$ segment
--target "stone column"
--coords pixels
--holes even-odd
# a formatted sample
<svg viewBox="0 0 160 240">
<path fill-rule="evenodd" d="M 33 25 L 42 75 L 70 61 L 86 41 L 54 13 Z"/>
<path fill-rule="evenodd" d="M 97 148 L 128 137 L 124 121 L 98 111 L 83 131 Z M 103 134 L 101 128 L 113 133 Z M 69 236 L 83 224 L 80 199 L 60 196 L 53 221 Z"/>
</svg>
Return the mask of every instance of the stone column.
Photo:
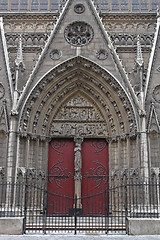
<svg viewBox="0 0 160 240">
<path fill-rule="evenodd" d="M 146 120 L 145 115 L 141 115 L 140 118 L 141 116 L 141 131 L 140 135 L 141 151 L 141 169 L 142 167 L 141 173 L 144 179 L 144 180 L 148 180 L 149 176 L 149 169 L 148 152 L 148 143 L 147 139 L 146 124 Z"/>
<path fill-rule="evenodd" d="M 20 136 L 21 135 L 17 134 L 17 143 L 16 156 L 15 169 L 15 183 L 17 180 L 17 173 L 19 165 L 19 155 L 20 141 Z"/>
<path fill-rule="evenodd" d="M 75 182 L 75 196 L 77 196 L 77 207 L 80 208 L 82 207 L 81 202 L 81 183 L 82 177 L 81 172 L 82 164 L 81 149 L 81 145 L 83 141 L 83 138 L 78 137 L 74 139 L 75 145 L 75 150 L 74 148 L 75 156 L 75 163 L 74 161 L 75 167 L 75 174 L 74 178 Z"/>
<path fill-rule="evenodd" d="M 26 153 L 25 166 L 27 170 L 29 166 L 29 160 L 30 146 L 30 137 L 31 136 L 27 135 L 26 148 Z"/>
<path fill-rule="evenodd" d="M 119 169 L 121 168 L 122 164 L 121 160 L 123 160 L 121 157 L 121 139 L 118 135 L 117 140 L 118 138 L 118 162 L 116 164 L 116 169 L 120 170 Z"/>
<path fill-rule="evenodd" d="M 13 180 L 15 176 L 15 172 L 16 166 L 15 167 L 16 161 L 16 153 L 17 137 L 17 132 L 16 134 L 17 128 L 17 120 L 16 115 L 12 115 L 11 118 L 10 129 L 9 134 L 8 149 L 7 166 L 7 181 L 13 181 Z"/>
<path fill-rule="evenodd" d="M 16 153 L 17 139 L 17 120 L 16 115 L 12 113 L 11 118 L 9 134 L 8 145 L 7 165 L 7 174 L 6 178 L 7 182 L 13 182 L 15 181 L 16 169 L 16 157 L 17 151 Z M 6 202 L 8 205 L 8 211 L 10 211 L 10 203 L 12 206 L 14 199 L 14 189 L 12 185 L 7 185 L 6 192 Z"/>
<path fill-rule="evenodd" d="M 128 134 L 127 137 L 127 157 L 128 161 L 125 162 L 125 168 L 129 169 L 130 167 L 130 138 Z"/>
</svg>

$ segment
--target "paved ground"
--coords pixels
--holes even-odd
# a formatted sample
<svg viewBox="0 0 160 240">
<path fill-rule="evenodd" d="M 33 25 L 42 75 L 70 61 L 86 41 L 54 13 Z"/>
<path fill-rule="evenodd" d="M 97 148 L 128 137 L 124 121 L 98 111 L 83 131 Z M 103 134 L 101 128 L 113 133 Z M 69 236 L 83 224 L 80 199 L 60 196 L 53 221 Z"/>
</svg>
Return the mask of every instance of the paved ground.
<svg viewBox="0 0 160 240">
<path fill-rule="evenodd" d="M 13 235 L 11 236 L 1 235 L 0 238 L 0 240 L 160 240 L 160 235 L 158 236 L 136 236 L 118 235 L 111 236 L 109 235 L 101 235 L 95 236 L 75 235 L 77 236 L 71 235 L 46 235 L 48 236 L 40 235 L 29 235 L 17 236 Z"/>
</svg>

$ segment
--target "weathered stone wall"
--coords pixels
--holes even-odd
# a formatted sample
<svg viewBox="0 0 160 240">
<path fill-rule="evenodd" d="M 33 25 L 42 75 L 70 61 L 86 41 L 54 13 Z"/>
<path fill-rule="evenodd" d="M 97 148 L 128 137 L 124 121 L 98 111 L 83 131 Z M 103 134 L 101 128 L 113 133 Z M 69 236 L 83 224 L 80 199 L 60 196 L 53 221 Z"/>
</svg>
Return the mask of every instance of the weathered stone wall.
<svg viewBox="0 0 160 240">
<path fill-rule="evenodd" d="M 110 169 L 138 168 L 142 166 L 141 155 L 140 130 L 140 126 L 141 118 L 128 87 L 124 82 L 124 78 L 115 64 L 112 50 L 110 55 L 109 49 L 104 39 L 104 35 L 94 17 L 90 15 L 90 9 L 86 6 L 86 21 L 93 27 L 95 40 L 93 42 L 77 51 L 76 47 L 70 45 L 64 38 L 64 31 L 67 26 L 76 19 L 81 20 L 81 16 L 76 14 L 71 8 L 69 11 L 69 16 L 61 21 L 61 26 L 49 50 L 45 55 L 44 64 L 40 67 L 33 80 L 33 85 L 26 94 L 20 107 L 22 107 L 28 96 L 41 76 L 53 67 L 68 59 L 77 55 L 81 55 L 100 65 L 113 73 L 122 84 L 132 103 L 132 113 L 136 115 L 138 129 L 133 136 L 128 136 L 129 132 L 127 128 L 130 115 L 130 111 L 127 112 L 127 107 L 119 107 L 118 91 L 115 95 L 115 92 L 113 84 L 107 88 L 102 83 L 100 76 L 97 71 L 99 70 L 87 63 L 83 64 L 85 75 L 80 74 L 82 78 L 81 90 L 90 97 L 93 96 L 95 103 L 101 101 L 102 106 L 106 100 L 107 105 L 104 108 L 110 109 L 112 102 L 113 117 L 111 117 L 109 111 L 107 118 L 108 128 L 104 135 L 95 124 L 97 130 L 95 137 L 106 137 L 110 147 Z M 63 99 L 66 94 L 65 89 L 68 89 L 68 83 L 74 85 L 77 92 L 80 87 L 72 77 L 72 81 L 69 75 L 70 69 L 65 77 L 68 80 L 62 84 L 63 88 L 63 92 L 57 92 L 61 90 L 61 81 L 58 82 L 59 76 L 51 81 L 58 81 L 54 84 L 43 90 L 41 97 L 38 92 L 40 88 L 37 88 L 37 92 L 33 92 L 33 98 L 37 98 L 36 102 L 30 101 L 27 107 L 21 110 L 22 116 L 17 114 L 13 122 L 17 127 L 15 134 L 10 128 L 14 124 L 10 124 L 11 116 L 11 107 L 12 103 L 8 77 L 6 75 L 7 70 L 5 66 L 4 55 L 0 59 L 0 71 L 3 81 L 0 81 L 5 91 L 4 97 L 0 97 L 0 106 L 1 110 L 0 121 L 1 143 L 0 154 L 0 160 L 1 166 L 6 167 L 6 162 L 8 157 L 14 159 L 11 166 L 20 168 L 47 169 L 47 156 L 48 140 L 42 140 L 42 137 L 55 137 L 59 136 L 64 137 L 65 134 L 61 134 L 62 128 L 62 123 L 57 123 L 59 118 L 58 109 L 64 107 L 64 103 Z M 139 69 L 136 62 L 137 56 L 137 40 L 139 35 L 144 64 L 142 73 L 143 87 L 145 87 L 147 70 L 149 63 L 156 25 L 156 13 L 122 13 L 117 14 L 111 13 L 101 13 L 102 21 L 111 41 L 112 41 L 120 60 L 127 74 L 129 81 L 138 100 L 140 101 L 140 78 Z M 23 60 L 25 68 L 23 72 L 19 73 L 19 80 L 17 88 L 18 98 L 22 92 L 33 69 L 55 25 L 58 18 L 58 13 L 39 13 L 35 14 L 29 13 L 25 14 L 21 13 L 2 13 L 7 47 L 8 54 L 12 77 L 13 88 L 15 87 L 16 71 L 15 58 L 16 60 L 20 36 L 22 37 L 22 46 Z M 159 52 L 155 51 L 155 61 L 152 67 L 153 73 L 153 79 L 150 81 L 145 106 L 146 113 L 142 113 L 143 117 L 146 114 L 146 125 L 145 130 L 149 132 L 147 139 L 149 158 L 148 163 L 149 167 L 157 170 L 160 166 L 159 159 L 160 154 L 159 149 L 160 142 L 159 135 L 159 84 Z M 39 138 L 18 136 L 21 122 L 20 117 L 24 125 L 27 118 L 30 118 L 29 126 L 25 133 L 26 135 L 31 133 L 38 134 Z M 107 47 L 108 57 L 104 61 L 97 58 L 97 46 L 106 49 Z M 62 53 L 61 59 L 51 60 L 51 48 L 60 50 Z M 112 129 L 112 122 L 116 123 L 120 122 L 121 130 L 118 130 L 115 135 L 108 134 Z M 51 99 L 57 101 L 56 111 L 49 107 L 51 103 Z M 39 110 L 46 99 L 50 99 L 44 108 L 40 118 L 41 109 Z M 92 88 L 95 83 L 94 89 L 104 97 L 99 100 Z M 100 121 L 105 121 L 105 115 L 101 107 Z M 63 74 L 65 68 L 70 67 L 69 64 L 57 70 Z M 11 130 L 10 135 L 14 135 L 8 146 L 9 130 Z M 74 119 L 65 119 L 67 127 Z M 1 36 L 0 48 L 3 53 L 4 51 Z M 59 83 L 59 89 L 54 96 L 54 87 L 56 90 Z M 30 115 L 30 105 L 35 104 Z M 51 125 L 46 125 L 49 119 Z M 123 118 L 123 124 L 119 119 Z M 125 132 L 122 125 L 125 124 Z M 91 131 L 89 126 L 87 132 Z M 91 75 L 87 76 L 90 70 Z M 91 68 L 95 71 L 91 73 Z M 92 83 L 88 86 L 84 84 Z M 62 105 L 59 107 L 60 100 Z M 51 120 L 51 115 L 54 116 Z M 124 106 L 124 100 L 122 100 Z"/>
</svg>

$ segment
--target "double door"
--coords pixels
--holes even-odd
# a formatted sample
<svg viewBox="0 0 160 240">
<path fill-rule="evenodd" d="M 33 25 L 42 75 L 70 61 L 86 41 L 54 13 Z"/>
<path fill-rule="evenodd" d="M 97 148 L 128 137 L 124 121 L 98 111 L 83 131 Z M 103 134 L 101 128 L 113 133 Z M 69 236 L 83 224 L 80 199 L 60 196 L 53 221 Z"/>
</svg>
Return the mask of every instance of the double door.
<svg viewBox="0 0 160 240">
<path fill-rule="evenodd" d="M 50 142 L 49 146 L 48 169 L 48 215 L 69 215 L 75 207 L 75 199 L 78 192 L 79 192 L 77 201 L 78 205 L 77 208 L 81 210 L 81 214 L 84 216 L 99 215 L 106 215 L 108 208 L 108 176 L 109 172 L 108 155 L 108 146 L 107 142 L 103 139 L 84 139 L 80 146 L 79 154 L 80 156 L 78 161 L 80 161 L 79 177 L 77 181 L 76 172 L 76 143 L 71 139 L 55 139 Z"/>
</svg>

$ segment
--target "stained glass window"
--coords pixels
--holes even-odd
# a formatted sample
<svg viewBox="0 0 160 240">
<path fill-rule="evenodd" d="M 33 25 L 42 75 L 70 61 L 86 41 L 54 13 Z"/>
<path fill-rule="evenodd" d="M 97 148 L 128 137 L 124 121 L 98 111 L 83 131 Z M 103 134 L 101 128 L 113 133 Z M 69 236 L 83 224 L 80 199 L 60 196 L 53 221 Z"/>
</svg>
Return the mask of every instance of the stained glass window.
<svg viewBox="0 0 160 240">
<path fill-rule="evenodd" d="M 19 4 L 19 0 L 12 0 L 11 3 L 11 10 L 16 11 L 18 11 Z"/>
<path fill-rule="evenodd" d="M 48 0 L 40 0 L 40 10 L 43 11 L 47 11 L 48 9 Z"/>
<path fill-rule="evenodd" d="M 39 5 L 38 0 L 32 0 L 31 3 L 31 11 L 38 11 L 39 7 Z"/>
<path fill-rule="evenodd" d="M 101 10 L 104 11 L 108 11 L 108 0 L 101 0 Z"/>
<path fill-rule="evenodd" d="M 42 11 L 47 12 L 48 10 L 52 12 L 56 12 L 59 8 L 60 5 L 65 3 L 65 0 L 15 0 L 0 0 L 0 11 L 5 11 L 9 10 L 14 11 L 29 11 L 29 10 L 37 12 L 38 11 Z M 100 9 L 104 12 L 112 11 L 117 12 L 121 11 L 125 12 L 129 11 L 129 0 L 92 0 L 96 7 L 98 4 L 98 9 Z M 157 8 L 160 7 L 160 0 L 130 0 L 132 7 L 132 11 L 135 12 L 146 12 L 151 11 L 156 12 Z"/>
<path fill-rule="evenodd" d="M 148 7 L 148 1 L 145 0 L 141 0 L 141 10 L 143 11 L 147 11 Z"/>
<path fill-rule="evenodd" d="M 157 10 L 158 6 L 160 7 L 160 3 L 159 0 L 152 0 L 152 10 Z M 159 2 L 159 3 L 158 4 L 158 2 Z"/>
<path fill-rule="evenodd" d="M 112 10 L 119 10 L 119 4 L 118 0 L 112 0 Z"/>
<path fill-rule="evenodd" d="M 123 11 L 127 11 L 128 9 L 128 0 L 121 0 L 121 10 Z"/>
<path fill-rule="evenodd" d="M 139 11 L 140 7 L 139 2 L 139 0 L 132 0 L 132 11 Z"/>
<path fill-rule="evenodd" d="M 4 0 L 0 0 L 0 10 L 4 11 L 8 9 L 8 1 Z"/>
<path fill-rule="evenodd" d="M 51 11 L 53 11 L 58 10 L 59 6 L 59 1 L 57 0 L 51 0 Z"/>
<path fill-rule="evenodd" d="M 25 10 L 27 11 L 28 7 L 28 0 L 20 0 L 20 10 L 24 11 L 22 10 L 26 11 Z"/>
</svg>

